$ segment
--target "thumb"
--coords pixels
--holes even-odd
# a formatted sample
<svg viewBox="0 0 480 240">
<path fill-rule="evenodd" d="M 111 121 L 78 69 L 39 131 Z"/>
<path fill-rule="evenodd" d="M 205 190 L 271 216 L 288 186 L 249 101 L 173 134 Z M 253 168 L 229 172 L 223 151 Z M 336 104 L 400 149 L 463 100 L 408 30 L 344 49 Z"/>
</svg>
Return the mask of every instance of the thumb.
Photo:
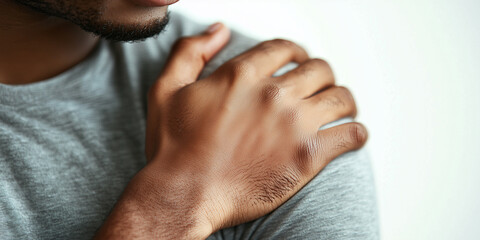
<svg viewBox="0 0 480 240">
<path fill-rule="evenodd" d="M 230 37 L 230 31 L 221 23 L 215 23 L 208 28 L 203 34 L 179 39 L 174 45 L 170 54 L 169 58 L 161 75 L 154 87 L 154 91 L 158 98 L 166 99 L 172 94 L 181 88 L 195 81 L 198 77 L 207 62 L 226 45 Z"/>
</svg>

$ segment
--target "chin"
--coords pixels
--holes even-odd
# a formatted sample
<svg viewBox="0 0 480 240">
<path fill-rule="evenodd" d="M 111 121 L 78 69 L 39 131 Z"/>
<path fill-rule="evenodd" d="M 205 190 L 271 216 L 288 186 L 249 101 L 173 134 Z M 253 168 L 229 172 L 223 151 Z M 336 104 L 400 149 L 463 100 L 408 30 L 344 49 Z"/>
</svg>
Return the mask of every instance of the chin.
<svg viewBox="0 0 480 240">
<path fill-rule="evenodd" d="M 86 31 L 91 32 L 104 38 L 117 41 L 132 41 L 141 40 L 159 34 L 164 28 L 168 22 L 168 5 L 152 6 L 148 6 L 137 3 L 138 0 L 17 0 L 17 2 L 49 16 L 53 16 L 67 20 L 79 26 Z M 148 2 L 164 2 L 167 0 L 144 0 Z"/>
<path fill-rule="evenodd" d="M 164 29 L 168 22 L 168 6 L 154 7 L 149 7 L 136 5 L 127 0 L 125 1 L 115 1 L 115 5 L 114 3 L 107 5 L 97 18 L 91 22 L 81 22 L 79 25 L 86 30 L 106 39 L 117 41 L 134 41 L 143 40 L 161 33 Z"/>
<path fill-rule="evenodd" d="M 113 41 L 126 41 L 130 42 L 137 41 L 141 41 L 159 34 L 164 30 L 169 21 L 169 17 L 168 12 L 161 17 L 142 20 L 133 22 L 129 21 L 107 20 L 100 21 L 93 24 L 88 24 L 80 25 L 85 31 L 91 32 L 105 39 Z"/>
<path fill-rule="evenodd" d="M 147 23 L 164 18 L 166 17 L 168 10 L 168 6 L 145 6 L 136 4 L 130 0 L 124 0 L 122 1 L 115 0 L 106 2 L 104 5 L 104 7 L 101 13 L 101 20 L 111 22 L 116 24 L 131 25 L 142 25 L 142 23 Z"/>
</svg>

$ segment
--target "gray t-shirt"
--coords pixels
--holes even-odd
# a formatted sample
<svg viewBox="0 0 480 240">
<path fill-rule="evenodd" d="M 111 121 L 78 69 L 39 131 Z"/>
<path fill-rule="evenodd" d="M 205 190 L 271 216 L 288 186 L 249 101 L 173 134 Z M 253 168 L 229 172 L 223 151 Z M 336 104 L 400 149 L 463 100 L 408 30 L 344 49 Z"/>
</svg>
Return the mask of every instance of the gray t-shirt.
<svg viewBox="0 0 480 240">
<path fill-rule="evenodd" d="M 145 164 L 144 149 L 146 106 L 146 93 L 161 71 L 174 41 L 183 35 L 192 35 L 203 31 L 205 27 L 176 14 L 172 14 L 172 20 L 166 31 L 158 37 L 135 43 L 120 43 L 101 40 L 89 57 L 76 66 L 57 76 L 42 82 L 19 86 L 0 85 L 0 239 L 89 239 L 95 234 L 129 181 Z M 295 196 L 272 213 L 255 221 L 219 231 L 208 239 L 378 239 L 378 225 L 373 180 L 369 162 L 364 150 L 344 154 L 335 160 Z M 230 43 L 205 69 L 203 75 L 209 74 L 225 61 L 253 46 L 256 41 L 234 32 Z"/>
</svg>

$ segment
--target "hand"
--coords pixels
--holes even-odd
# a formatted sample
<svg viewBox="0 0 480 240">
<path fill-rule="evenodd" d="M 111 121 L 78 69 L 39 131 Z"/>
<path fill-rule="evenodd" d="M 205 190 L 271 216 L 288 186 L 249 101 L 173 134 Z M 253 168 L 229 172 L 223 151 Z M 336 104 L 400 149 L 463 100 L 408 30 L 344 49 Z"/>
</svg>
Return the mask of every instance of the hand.
<svg viewBox="0 0 480 240">
<path fill-rule="evenodd" d="M 334 86 L 334 78 L 330 67 L 322 60 L 310 59 L 305 51 L 294 43 L 283 40 L 275 40 L 264 42 L 226 63 L 207 78 L 196 81 L 206 62 L 225 45 L 229 37 L 229 32 L 222 24 L 213 32 L 182 39 L 173 48 L 170 58 L 162 74 L 150 91 L 148 109 L 146 151 L 148 164 L 131 182 L 122 199 L 135 207 L 125 208 L 117 207 L 116 211 L 136 212 L 134 219 L 150 226 L 143 231 L 153 232 L 159 237 L 205 238 L 216 230 L 252 220 L 271 212 L 297 192 L 334 158 L 343 153 L 359 148 L 365 143 L 367 134 L 365 128 L 357 123 L 349 123 L 318 132 L 320 126 L 343 117 L 356 115 L 356 106 L 348 89 Z M 280 67 L 292 61 L 300 64 L 297 68 L 280 77 L 271 77 Z"/>
</svg>

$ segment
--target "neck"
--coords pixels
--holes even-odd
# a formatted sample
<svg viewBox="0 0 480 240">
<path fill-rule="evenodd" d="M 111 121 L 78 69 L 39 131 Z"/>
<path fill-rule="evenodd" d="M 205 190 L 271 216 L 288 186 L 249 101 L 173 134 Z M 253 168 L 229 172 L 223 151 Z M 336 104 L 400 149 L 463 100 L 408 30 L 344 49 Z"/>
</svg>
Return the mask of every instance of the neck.
<svg viewBox="0 0 480 240">
<path fill-rule="evenodd" d="M 84 59 L 96 45 L 99 38 L 84 31 L 76 25 L 62 19 L 45 15 L 18 4 L 10 0 L 2 0 L 0 6 L 0 83 L 16 85 L 19 84 L 26 84 L 41 81 L 50 78 L 72 67 Z"/>
</svg>

